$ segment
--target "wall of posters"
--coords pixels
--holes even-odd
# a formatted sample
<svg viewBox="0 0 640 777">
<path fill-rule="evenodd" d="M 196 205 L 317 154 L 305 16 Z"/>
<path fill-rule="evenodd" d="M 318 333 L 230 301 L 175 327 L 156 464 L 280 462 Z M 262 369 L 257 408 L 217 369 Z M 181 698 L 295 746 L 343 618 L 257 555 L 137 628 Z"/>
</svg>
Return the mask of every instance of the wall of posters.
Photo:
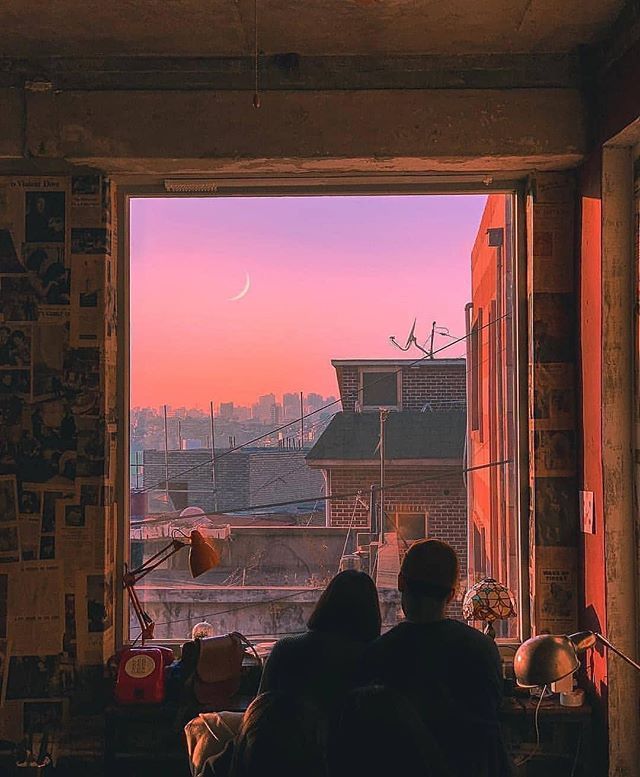
<svg viewBox="0 0 640 777">
<path fill-rule="evenodd" d="M 0 177 L 0 448 L 0 706 L 0 737 L 14 738 L 59 723 L 66 717 L 78 666 L 100 665 L 113 651 L 114 544 L 113 467 L 109 456 L 115 421 L 116 328 L 115 189 L 103 175 L 84 172 L 80 175 Z M 107 363 L 113 380 L 106 378 Z"/>
</svg>

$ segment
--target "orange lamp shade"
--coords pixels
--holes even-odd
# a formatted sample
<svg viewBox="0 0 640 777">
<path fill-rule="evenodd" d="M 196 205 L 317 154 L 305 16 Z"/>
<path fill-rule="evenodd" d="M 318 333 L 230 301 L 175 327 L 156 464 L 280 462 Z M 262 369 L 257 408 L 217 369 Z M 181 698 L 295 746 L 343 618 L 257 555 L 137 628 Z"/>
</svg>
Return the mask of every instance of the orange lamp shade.
<svg viewBox="0 0 640 777">
<path fill-rule="evenodd" d="M 195 578 L 205 573 L 220 563 L 220 557 L 218 552 L 212 545 L 207 542 L 200 532 L 194 529 L 190 534 L 190 542 L 189 565 L 192 576 Z"/>
</svg>

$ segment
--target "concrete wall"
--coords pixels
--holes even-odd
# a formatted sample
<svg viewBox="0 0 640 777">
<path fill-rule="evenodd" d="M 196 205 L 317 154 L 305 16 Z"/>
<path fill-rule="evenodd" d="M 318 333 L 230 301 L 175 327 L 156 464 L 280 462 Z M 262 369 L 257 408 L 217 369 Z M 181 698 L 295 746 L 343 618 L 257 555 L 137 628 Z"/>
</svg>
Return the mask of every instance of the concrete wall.
<svg viewBox="0 0 640 777">
<path fill-rule="evenodd" d="M 211 540 L 221 553 L 221 564 L 195 581 L 189 576 L 187 552 L 178 553 L 136 587 L 145 607 L 157 623 L 156 634 L 158 638 L 185 639 L 193 625 L 206 616 L 220 634 L 238 630 L 250 636 L 274 636 L 302 631 L 322 590 L 338 570 L 346 533 L 344 529 L 330 528 L 262 528 L 234 527 L 228 540 Z M 381 598 L 385 623 L 389 625 L 397 622 L 399 599 L 396 591 L 382 591 Z M 148 557 L 166 545 L 166 537 L 143 542 L 144 558 Z M 132 621 L 132 634 L 137 634 L 137 625 Z"/>
</svg>

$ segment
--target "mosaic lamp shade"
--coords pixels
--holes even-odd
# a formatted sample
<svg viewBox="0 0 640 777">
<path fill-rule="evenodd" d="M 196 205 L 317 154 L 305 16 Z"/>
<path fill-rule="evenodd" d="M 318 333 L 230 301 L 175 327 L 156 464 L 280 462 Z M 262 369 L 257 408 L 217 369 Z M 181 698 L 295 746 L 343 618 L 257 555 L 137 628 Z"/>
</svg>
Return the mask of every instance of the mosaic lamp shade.
<svg viewBox="0 0 640 777">
<path fill-rule="evenodd" d="M 495 639 L 495 631 L 493 627 L 493 621 L 507 619 L 516 615 L 513 596 L 508 588 L 493 578 L 486 578 L 474 584 L 466 593 L 463 602 L 463 615 L 468 620 L 480 620 L 485 622 L 485 634 Z"/>
</svg>

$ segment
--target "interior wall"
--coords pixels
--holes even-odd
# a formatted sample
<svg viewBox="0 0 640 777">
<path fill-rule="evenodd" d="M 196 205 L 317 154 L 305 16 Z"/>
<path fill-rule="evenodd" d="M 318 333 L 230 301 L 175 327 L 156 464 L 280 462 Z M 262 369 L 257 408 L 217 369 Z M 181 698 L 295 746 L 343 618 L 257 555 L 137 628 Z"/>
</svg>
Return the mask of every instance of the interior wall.
<svg viewBox="0 0 640 777">
<path fill-rule="evenodd" d="M 533 180 L 527 202 L 527 288 L 529 315 L 529 399 L 530 565 L 531 616 L 533 633 L 571 633 L 577 627 L 577 467 L 575 317 L 576 310 L 573 230 L 575 202 L 574 173 L 539 173 Z"/>
<path fill-rule="evenodd" d="M 0 596 L 0 652 L 5 653 L 0 668 L 5 704 L 0 707 L 0 738 L 20 739 L 38 712 L 38 700 L 51 702 L 52 715 L 64 715 L 100 701 L 99 686 L 105 661 L 114 651 L 114 619 L 116 505 L 114 499 L 116 400 L 116 259 L 115 188 L 109 178 L 85 172 L 76 175 L 0 177 L 0 360 Z"/>
</svg>

